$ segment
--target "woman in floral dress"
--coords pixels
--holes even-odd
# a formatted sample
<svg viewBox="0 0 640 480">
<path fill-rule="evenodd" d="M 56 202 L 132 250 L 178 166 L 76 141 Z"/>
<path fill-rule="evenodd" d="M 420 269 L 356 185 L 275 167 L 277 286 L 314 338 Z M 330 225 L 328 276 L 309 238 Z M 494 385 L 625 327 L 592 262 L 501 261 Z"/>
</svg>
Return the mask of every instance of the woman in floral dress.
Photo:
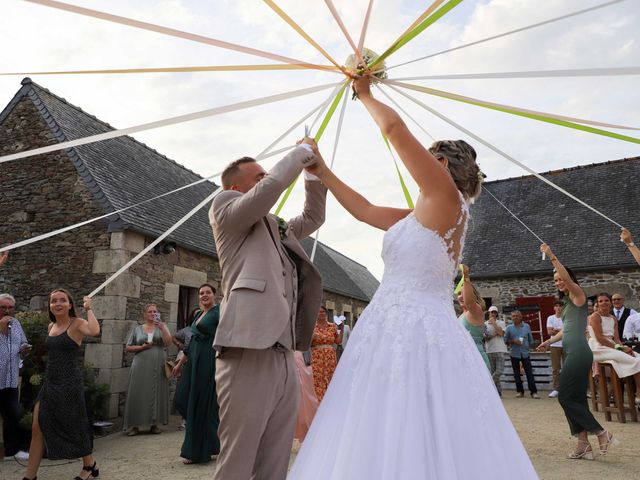
<svg viewBox="0 0 640 480">
<path fill-rule="evenodd" d="M 324 395 L 330 382 L 337 364 L 337 356 L 333 345 L 341 343 L 341 336 L 338 331 L 336 325 L 328 321 L 327 310 L 321 305 L 319 312 L 312 340 L 312 366 L 315 391 L 318 402 L 321 402 Z"/>
</svg>

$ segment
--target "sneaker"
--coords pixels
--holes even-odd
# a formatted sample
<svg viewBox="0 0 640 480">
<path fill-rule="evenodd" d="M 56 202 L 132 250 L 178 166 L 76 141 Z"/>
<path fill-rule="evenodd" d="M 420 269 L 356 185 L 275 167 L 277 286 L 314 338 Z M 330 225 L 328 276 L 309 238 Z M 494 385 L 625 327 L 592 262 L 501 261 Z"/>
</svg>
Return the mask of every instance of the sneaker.
<svg viewBox="0 0 640 480">
<path fill-rule="evenodd" d="M 21 461 L 27 461 L 29 458 L 29 453 L 24 451 L 18 451 L 14 456 L 15 459 Z"/>
<path fill-rule="evenodd" d="M 531 393 L 531 398 L 536 399 L 540 399 L 541 397 L 536 393 Z"/>
<path fill-rule="evenodd" d="M 524 393 L 523 392 L 519 392 L 516 394 L 516 398 L 522 398 L 524 397 Z"/>
<path fill-rule="evenodd" d="M 559 392 L 556 390 L 554 390 L 550 392 L 548 396 L 550 398 L 554 398 L 558 397 Z"/>
<path fill-rule="evenodd" d="M 183 419 L 181 425 L 179 426 L 179 430 L 181 431 L 185 430 L 186 426 L 186 420 Z"/>
</svg>

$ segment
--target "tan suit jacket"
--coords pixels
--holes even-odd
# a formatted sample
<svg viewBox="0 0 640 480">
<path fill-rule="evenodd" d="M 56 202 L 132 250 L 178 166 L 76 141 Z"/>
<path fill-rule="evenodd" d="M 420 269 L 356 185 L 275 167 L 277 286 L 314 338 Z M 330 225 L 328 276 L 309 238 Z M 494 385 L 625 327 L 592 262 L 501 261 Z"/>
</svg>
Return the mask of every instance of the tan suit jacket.
<svg viewBox="0 0 640 480">
<path fill-rule="evenodd" d="M 285 294 L 283 261 L 287 261 L 285 247 L 297 267 L 298 294 L 295 325 L 296 349 L 305 351 L 309 348 L 322 296 L 321 275 L 310 261 L 299 242 L 319 228 L 325 220 L 326 188 L 318 181 L 305 181 L 306 198 L 302 214 L 290 220 L 287 234 L 281 239 L 276 216 L 268 213 L 281 194 L 301 172 L 305 166 L 315 164 L 316 156 L 301 147 L 297 147 L 273 167 L 266 177 L 246 193 L 226 189 L 213 200 L 209 215 L 222 272 L 222 289 L 224 297 L 221 303 L 220 321 L 214 341 L 214 347 L 235 347 L 255 349 L 265 349 L 274 345 L 291 320 L 291 305 Z"/>
</svg>

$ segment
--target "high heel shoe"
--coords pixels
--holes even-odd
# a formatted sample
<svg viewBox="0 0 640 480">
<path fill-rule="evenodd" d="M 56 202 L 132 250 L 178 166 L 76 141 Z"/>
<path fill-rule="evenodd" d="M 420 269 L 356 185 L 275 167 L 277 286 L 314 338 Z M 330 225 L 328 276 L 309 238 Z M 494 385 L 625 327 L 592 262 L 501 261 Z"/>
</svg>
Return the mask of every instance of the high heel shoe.
<svg viewBox="0 0 640 480">
<path fill-rule="evenodd" d="M 91 466 L 83 466 L 83 470 L 86 471 L 91 472 L 90 476 L 85 479 L 81 478 L 83 477 L 77 476 L 73 479 L 75 480 L 86 480 L 89 478 L 95 478 L 99 476 L 99 468 L 96 467 L 96 463 L 94 460 L 94 464 Z"/>
<path fill-rule="evenodd" d="M 611 445 L 615 446 L 619 445 L 620 441 L 609 432 L 606 431 L 597 436 L 606 435 L 607 440 L 599 445 L 601 455 L 606 455 Z M 599 440 L 600 442 L 600 437 Z"/>
<path fill-rule="evenodd" d="M 594 460 L 594 456 L 591 444 L 587 441 L 579 441 L 575 451 L 568 455 L 567 458 L 571 459 L 575 459 Z"/>
</svg>

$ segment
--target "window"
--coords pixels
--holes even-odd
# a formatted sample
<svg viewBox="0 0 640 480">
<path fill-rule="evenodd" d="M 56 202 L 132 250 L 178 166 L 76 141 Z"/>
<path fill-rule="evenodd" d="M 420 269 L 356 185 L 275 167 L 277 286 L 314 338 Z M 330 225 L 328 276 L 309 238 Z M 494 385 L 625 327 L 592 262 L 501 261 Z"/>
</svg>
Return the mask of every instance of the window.
<svg viewBox="0 0 640 480">
<path fill-rule="evenodd" d="M 189 325 L 189 320 L 191 319 L 193 311 L 199 307 L 198 289 L 185 286 L 180 286 L 179 289 L 178 315 L 177 322 L 177 329 L 179 330 Z"/>
</svg>

